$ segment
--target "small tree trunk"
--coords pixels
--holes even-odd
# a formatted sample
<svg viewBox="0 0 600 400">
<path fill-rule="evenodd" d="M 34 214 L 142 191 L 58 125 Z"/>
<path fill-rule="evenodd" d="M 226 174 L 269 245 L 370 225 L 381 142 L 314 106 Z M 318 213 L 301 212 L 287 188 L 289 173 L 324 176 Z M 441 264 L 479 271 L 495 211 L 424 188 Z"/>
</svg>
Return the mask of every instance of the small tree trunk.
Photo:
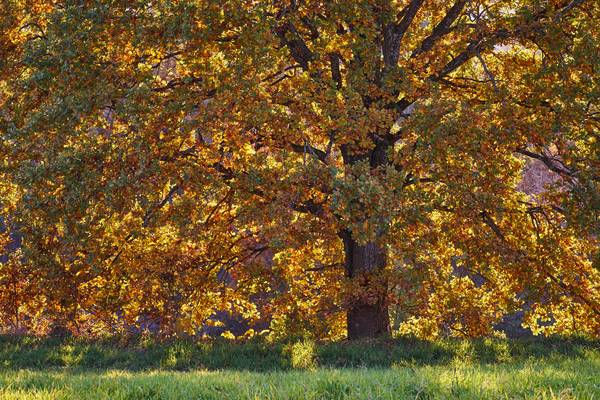
<svg viewBox="0 0 600 400">
<path fill-rule="evenodd" d="M 358 293 L 351 299 L 347 313 L 347 322 L 348 338 L 352 340 L 364 338 L 386 337 L 390 335 L 390 328 L 387 299 L 387 283 L 381 276 L 386 263 L 386 254 L 384 249 L 373 242 L 362 245 L 357 244 L 352 238 L 349 232 L 344 232 L 342 236 L 345 249 L 345 264 L 347 276 L 357 282 L 360 288 Z"/>
</svg>

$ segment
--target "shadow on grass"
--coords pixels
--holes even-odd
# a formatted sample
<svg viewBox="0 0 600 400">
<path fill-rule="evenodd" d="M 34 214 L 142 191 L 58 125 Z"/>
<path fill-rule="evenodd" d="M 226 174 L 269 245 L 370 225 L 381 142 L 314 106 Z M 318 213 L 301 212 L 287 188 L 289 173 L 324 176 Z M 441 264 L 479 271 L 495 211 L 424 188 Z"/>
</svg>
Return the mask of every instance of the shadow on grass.
<svg viewBox="0 0 600 400">
<path fill-rule="evenodd" d="M 600 342 L 579 338 L 544 338 L 509 340 L 497 339 L 451 340 L 432 342 L 406 338 L 386 341 L 345 342 L 316 344 L 304 341 L 272 344 L 255 340 L 242 343 L 235 343 L 219 340 L 210 342 L 185 340 L 159 342 L 145 338 L 137 338 L 126 342 L 116 339 L 93 341 L 71 338 L 62 339 L 9 336 L 0 336 L 0 370 L 44 370 L 55 368 L 77 371 L 94 370 L 123 370 L 130 371 L 153 370 L 218 370 L 281 371 L 296 368 L 320 367 L 327 368 L 387 368 L 396 366 L 446 365 L 454 362 L 486 364 L 518 362 L 531 359 L 572 358 L 584 357 L 588 351 L 600 351 Z"/>
</svg>

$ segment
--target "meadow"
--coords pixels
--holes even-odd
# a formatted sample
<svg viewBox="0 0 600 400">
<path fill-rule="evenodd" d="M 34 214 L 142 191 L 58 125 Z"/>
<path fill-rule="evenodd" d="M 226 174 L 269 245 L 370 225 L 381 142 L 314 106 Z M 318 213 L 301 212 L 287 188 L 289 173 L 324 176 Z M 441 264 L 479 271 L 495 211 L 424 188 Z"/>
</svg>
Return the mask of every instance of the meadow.
<svg viewBox="0 0 600 400">
<path fill-rule="evenodd" d="M 569 338 L 513 340 L 492 339 L 428 342 L 409 339 L 386 341 L 319 343 L 303 340 L 275 344 L 257 341 L 234 343 L 222 341 L 211 342 L 177 341 L 159 342 L 146 338 L 86 341 L 78 339 L 49 339 L 0 336 L 0 399 L 317 399 L 596 399 L 600 399 L 600 342 Z"/>
</svg>

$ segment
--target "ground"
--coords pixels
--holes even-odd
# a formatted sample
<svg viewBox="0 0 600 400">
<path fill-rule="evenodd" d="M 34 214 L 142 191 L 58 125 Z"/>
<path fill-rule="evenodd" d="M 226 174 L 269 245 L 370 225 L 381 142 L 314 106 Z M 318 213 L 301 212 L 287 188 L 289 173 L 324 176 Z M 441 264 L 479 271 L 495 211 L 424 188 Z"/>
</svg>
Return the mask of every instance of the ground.
<svg viewBox="0 0 600 400">
<path fill-rule="evenodd" d="M 488 340 L 428 342 L 407 339 L 381 342 L 319 344 L 303 341 L 275 344 L 256 342 L 243 343 L 173 341 L 161 343 L 146 339 L 93 341 L 0 337 L 0 399 L 316 399 L 482 399 L 600 399 L 600 342 L 581 339 Z"/>
</svg>

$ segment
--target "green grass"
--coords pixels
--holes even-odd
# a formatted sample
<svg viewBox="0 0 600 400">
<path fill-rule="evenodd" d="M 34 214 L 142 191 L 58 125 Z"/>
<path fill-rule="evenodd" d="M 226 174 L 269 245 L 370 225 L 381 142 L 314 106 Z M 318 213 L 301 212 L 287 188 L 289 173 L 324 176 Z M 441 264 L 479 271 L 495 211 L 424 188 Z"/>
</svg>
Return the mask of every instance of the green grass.
<svg viewBox="0 0 600 400">
<path fill-rule="evenodd" d="M 444 341 L 434 343 L 407 339 L 384 342 L 317 344 L 303 341 L 277 344 L 254 342 L 243 343 L 174 341 L 162 343 L 141 339 L 124 343 L 117 340 L 90 342 L 73 339 L 66 340 L 7 337 L 0 337 L 0 399 L 350 399 L 435 399 L 439 398 L 558 399 L 600 399 L 600 343 L 578 339 Z"/>
</svg>

